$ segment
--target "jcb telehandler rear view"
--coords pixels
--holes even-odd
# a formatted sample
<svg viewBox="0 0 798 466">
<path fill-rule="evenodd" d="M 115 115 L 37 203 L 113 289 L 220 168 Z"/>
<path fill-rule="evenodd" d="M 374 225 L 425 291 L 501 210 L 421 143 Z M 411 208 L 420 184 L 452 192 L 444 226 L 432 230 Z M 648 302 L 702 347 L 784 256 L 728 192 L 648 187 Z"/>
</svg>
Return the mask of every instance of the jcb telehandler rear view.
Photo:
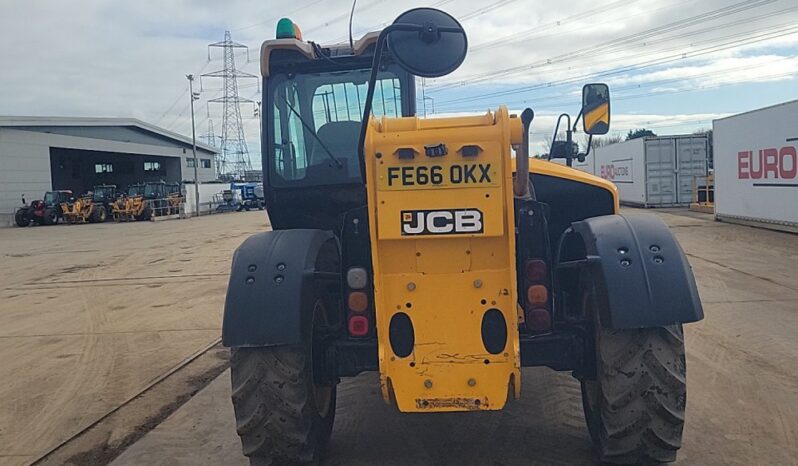
<svg viewBox="0 0 798 466">
<path fill-rule="evenodd" d="M 310 464 L 318 461 L 332 431 L 338 381 L 365 371 L 379 371 L 383 398 L 403 412 L 499 410 L 522 394 L 521 367 L 540 366 L 571 372 L 581 383 L 586 422 L 601 461 L 626 464 L 673 461 L 681 444 L 686 398 L 684 346 L 681 323 L 701 320 L 703 314 L 691 269 L 678 243 L 661 220 L 649 215 L 620 215 L 616 188 L 611 183 L 568 167 L 573 158 L 584 158 L 570 139 L 574 126 L 568 117 L 567 141 L 554 141 L 552 155 L 565 158 L 568 166 L 528 157 L 531 108 L 516 116 L 503 107 L 479 116 L 427 119 L 415 118 L 415 77 L 439 77 L 454 71 L 466 57 L 466 34 L 455 19 L 437 10 L 422 7 L 406 12 L 384 30 L 348 44 L 325 47 L 303 40 L 296 25 L 284 18 L 278 25 L 278 38 L 263 43 L 260 68 L 264 79 L 263 160 L 265 197 L 273 231 L 255 234 L 235 252 L 225 306 L 223 342 L 232 349 L 233 404 L 244 453 L 255 464 Z M 610 124 L 610 94 L 605 84 L 587 84 L 579 117 L 587 134 L 606 134 Z"/>
</svg>

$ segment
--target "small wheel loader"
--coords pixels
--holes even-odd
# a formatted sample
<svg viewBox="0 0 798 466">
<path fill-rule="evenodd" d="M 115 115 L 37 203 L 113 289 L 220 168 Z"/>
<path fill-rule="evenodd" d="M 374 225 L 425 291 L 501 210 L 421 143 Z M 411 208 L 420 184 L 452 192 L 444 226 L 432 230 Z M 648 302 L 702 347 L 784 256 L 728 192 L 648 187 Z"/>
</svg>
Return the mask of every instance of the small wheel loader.
<svg viewBox="0 0 798 466">
<path fill-rule="evenodd" d="M 652 215 L 621 215 L 615 185 L 570 167 L 572 160 L 585 158 L 571 139 L 580 118 L 586 134 L 606 134 L 610 125 L 609 87 L 599 83 L 584 86 L 582 108 L 573 125 L 567 114 L 567 140 L 554 142 L 551 158 L 564 157 L 566 165 L 529 158 L 529 131 L 535 117 L 532 109 L 514 115 L 504 107 L 478 116 L 426 119 L 415 117 L 414 78 L 444 76 L 458 67 L 466 56 L 466 33 L 454 18 L 436 9 L 417 8 L 400 15 L 392 25 L 352 43 L 326 47 L 303 40 L 298 28 L 287 18 L 278 22 L 277 39 L 265 41 L 261 49 L 265 117 L 262 126 L 265 199 L 273 230 L 248 237 L 234 255 L 224 311 L 223 343 L 231 348 L 232 400 L 243 451 L 253 464 L 313 464 L 319 461 L 333 429 L 338 381 L 365 371 L 379 371 L 382 397 L 402 412 L 426 413 L 499 410 L 523 394 L 521 368 L 539 365 L 570 373 L 581 382 L 586 423 L 601 462 L 629 464 L 673 461 L 681 445 L 686 402 L 686 374 L 682 324 L 704 318 L 692 270 L 676 239 L 662 221 Z"/>
</svg>

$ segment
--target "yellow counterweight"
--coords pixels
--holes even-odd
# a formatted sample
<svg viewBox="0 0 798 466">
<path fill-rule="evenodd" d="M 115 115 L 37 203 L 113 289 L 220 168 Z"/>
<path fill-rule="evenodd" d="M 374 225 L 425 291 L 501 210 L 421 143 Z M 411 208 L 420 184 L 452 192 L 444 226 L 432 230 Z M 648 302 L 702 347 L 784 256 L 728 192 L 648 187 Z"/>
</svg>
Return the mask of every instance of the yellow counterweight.
<svg viewBox="0 0 798 466">
<path fill-rule="evenodd" d="M 434 119 L 398 118 L 369 121 L 365 148 L 369 218 L 381 382 L 386 401 L 394 399 L 401 411 L 453 411 L 502 409 L 509 393 L 520 394 L 520 375 L 511 156 L 511 147 L 521 143 L 522 123 L 504 108 L 482 116 Z"/>
</svg>

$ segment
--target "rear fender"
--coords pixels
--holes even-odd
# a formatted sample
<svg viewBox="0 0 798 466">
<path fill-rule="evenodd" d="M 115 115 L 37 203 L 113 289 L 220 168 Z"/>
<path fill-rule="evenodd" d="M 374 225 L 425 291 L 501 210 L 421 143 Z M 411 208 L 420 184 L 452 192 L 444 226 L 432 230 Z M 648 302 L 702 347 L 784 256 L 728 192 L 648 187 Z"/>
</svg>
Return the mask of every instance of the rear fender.
<svg viewBox="0 0 798 466">
<path fill-rule="evenodd" d="M 573 224 L 564 234 L 558 246 L 558 261 L 560 268 L 582 261 L 593 275 L 597 288 L 597 297 L 605 326 L 616 329 L 652 327 L 697 321 L 703 319 L 703 311 L 692 270 L 681 247 L 667 226 L 658 216 L 647 214 L 597 216 Z"/>
<path fill-rule="evenodd" d="M 230 347 L 249 347 L 283 345 L 301 343 L 307 337 L 311 327 L 310 322 L 316 300 L 321 299 L 326 303 L 329 324 L 334 324 L 340 290 L 340 258 L 337 240 L 331 232 L 319 230 L 282 230 L 259 233 L 248 238 L 235 252 L 225 303 L 222 334 L 223 345 Z"/>
</svg>

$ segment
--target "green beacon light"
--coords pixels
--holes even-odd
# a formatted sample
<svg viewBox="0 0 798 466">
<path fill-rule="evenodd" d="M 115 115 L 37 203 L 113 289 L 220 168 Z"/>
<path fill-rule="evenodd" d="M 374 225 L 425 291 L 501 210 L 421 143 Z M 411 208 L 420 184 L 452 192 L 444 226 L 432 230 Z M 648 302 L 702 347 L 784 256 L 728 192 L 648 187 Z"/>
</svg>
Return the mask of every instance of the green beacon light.
<svg viewBox="0 0 798 466">
<path fill-rule="evenodd" d="M 278 21 L 276 31 L 276 39 L 295 39 L 302 40 L 302 36 L 299 27 L 288 18 L 283 18 Z"/>
</svg>

